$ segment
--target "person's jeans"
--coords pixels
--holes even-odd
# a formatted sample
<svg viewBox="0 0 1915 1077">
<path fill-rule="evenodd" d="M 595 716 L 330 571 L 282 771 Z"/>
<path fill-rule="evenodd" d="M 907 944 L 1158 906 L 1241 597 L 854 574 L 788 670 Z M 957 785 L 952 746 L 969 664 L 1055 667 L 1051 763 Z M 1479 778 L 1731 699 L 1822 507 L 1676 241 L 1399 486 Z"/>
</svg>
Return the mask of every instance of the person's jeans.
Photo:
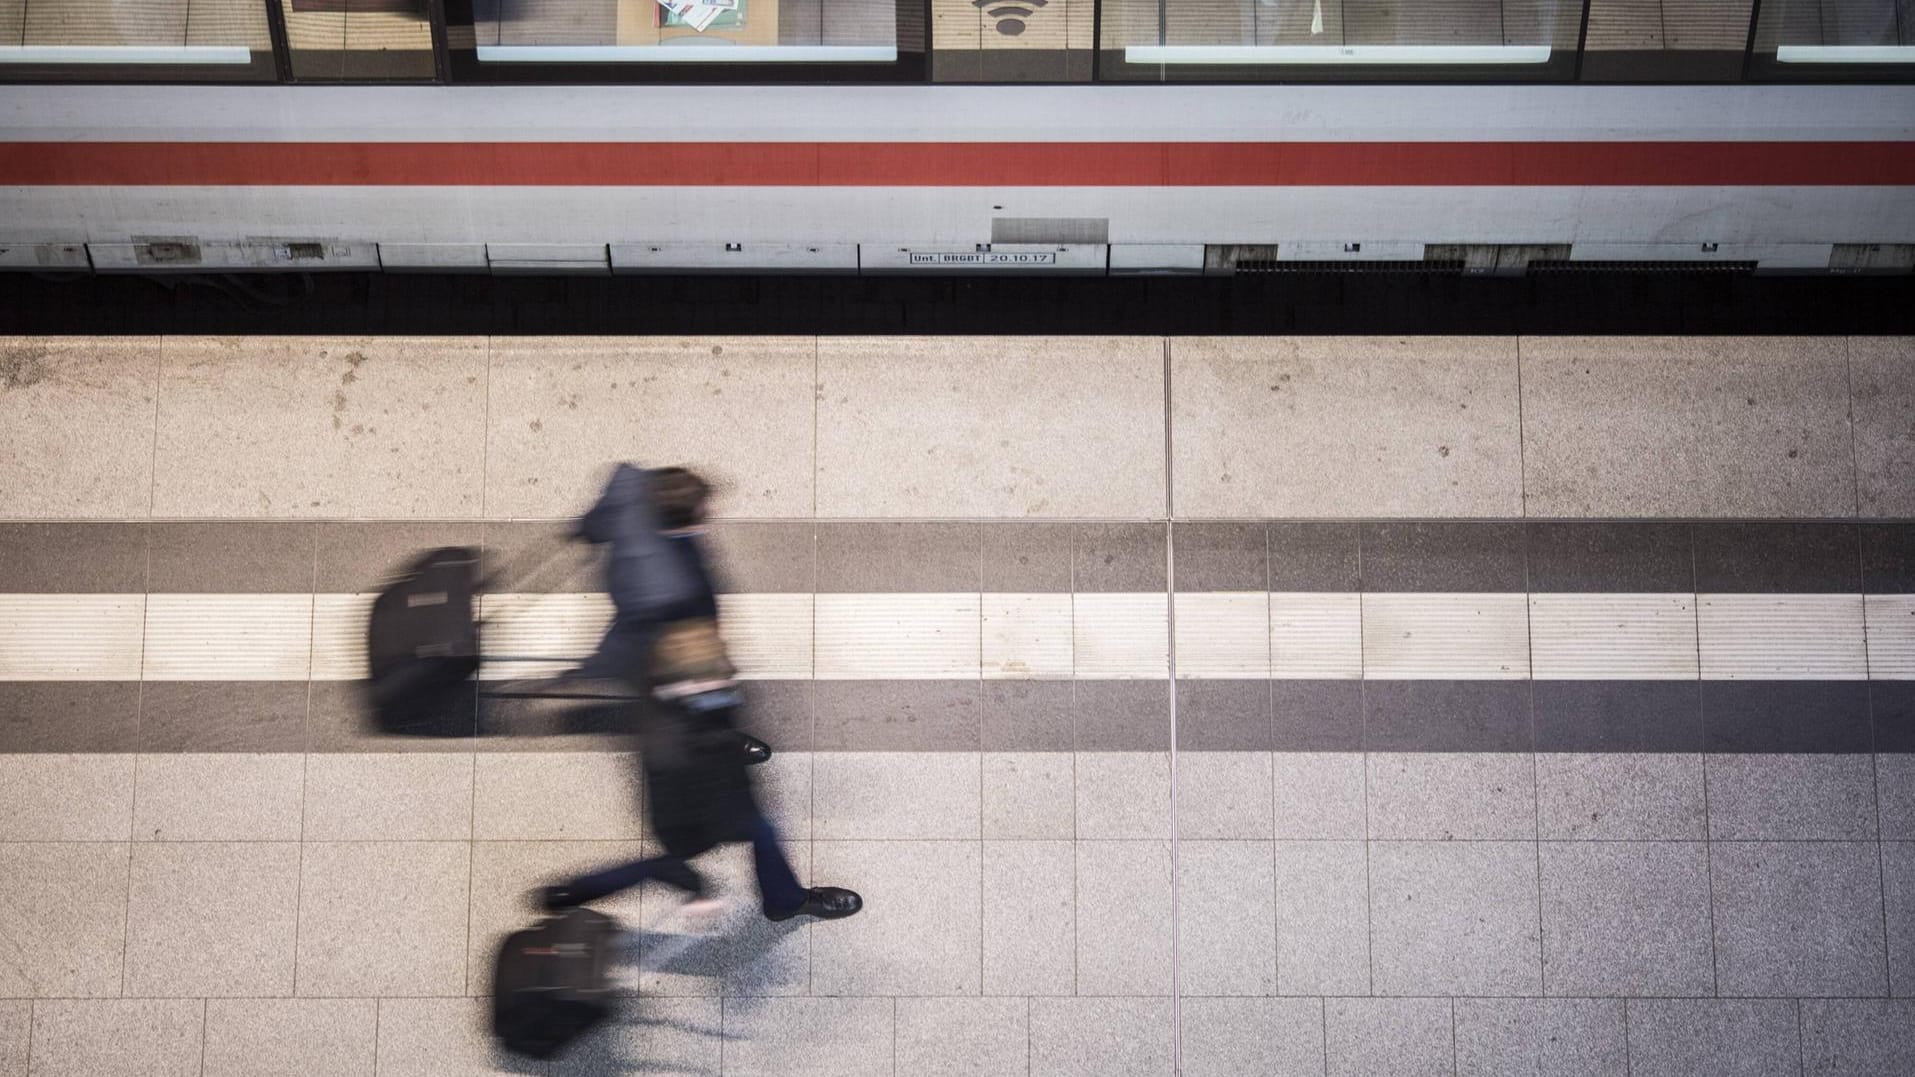
<svg viewBox="0 0 1915 1077">
<path fill-rule="evenodd" d="M 564 885 L 579 903 L 589 902 L 630 888 L 649 880 L 656 880 L 693 893 L 702 893 L 702 879 L 685 859 L 672 856 L 661 856 L 633 861 L 580 877 Z M 782 851 L 775 827 L 761 815 L 753 824 L 752 839 L 754 866 L 763 909 L 769 915 L 793 912 L 806 900 L 807 892 L 797 879 Z"/>
</svg>

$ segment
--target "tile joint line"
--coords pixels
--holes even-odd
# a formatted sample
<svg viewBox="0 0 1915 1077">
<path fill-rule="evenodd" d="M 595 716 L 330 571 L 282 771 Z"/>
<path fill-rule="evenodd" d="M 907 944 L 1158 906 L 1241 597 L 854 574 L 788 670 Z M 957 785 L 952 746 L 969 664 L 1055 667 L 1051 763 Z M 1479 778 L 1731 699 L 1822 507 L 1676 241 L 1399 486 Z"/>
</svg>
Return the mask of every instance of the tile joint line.
<svg viewBox="0 0 1915 1077">
<path fill-rule="evenodd" d="M 1542 890 L 1543 865 L 1541 860 L 1542 830 L 1540 818 L 1540 798 L 1541 794 L 1540 761 L 1541 748 L 1535 694 L 1535 628 L 1533 620 L 1535 586 L 1529 548 L 1530 529 L 1526 525 L 1521 528 L 1524 582 L 1525 646 L 1526 671 L 1525 686 L 1530 739 L 1532 821 L 1535 856 L 1535 878 L 1538 918 L 1538 977 L 1539 993 L 1547 998 L 1547 937 Z M 1520 360 L 1518 367 L 1520 416 Z"/>
<path fill-rule="evenodd" d="M 1856 427 L 1856 407 L 1853 378 L 1852 338 L 1844 336 L 1842 340 L 1844 359 L 1845 385 L 1847 396 L 1846 418 L 1850 437 L 1850 463 L 1854 500 L 1854 514 L 1859 523 L 1863 519 L 1860 474 L 1859 443 Z M 1862 584 L 1866 590 L 1866 580 Z"/>
<path fill-rule="evenodd" d="M 1457 997 L 1452 994 L 1449 998 L 1449 1012 L 1451 1027 L 1452 1073 L 1461 1075 L 1462 1071 L 1459 1064 L 1459 1057 L 1456 1012 Z"/>
<path fill-rule="evenodd" d="M 1703 700 L 1703 688 L 1699 683 L 1697 703 L 1701 738 L 1699 757 L 1702 780 L 1705 874 L 1708 899 L 1709 931 L 1709 949 L 1711 965 L 1711 996 L 1720 998 L 1720 978 L 1715 913 L 1715 895 L 1713 883 L 1713 825 L 1709 786 L 1709 761 L 1710 751 L 1707 708 Z M 1699 558 L 1696 551 L 1695 528 L 1691 525 L 1687 527 L 1691 563 L 1690 584 L 1698 589 L 1693 612 L 1696 625 L 1696 649 L 1698 678 L 1704 668 L 1700 639 Z"/>
<path fill-rule="evenodd" d="M 1181 1038 L 1180 895 L 1180 846 L 1178 804 L 1178 731 L 1176 633 L 1175 528 L 1172 458 L 1172 369 L 1170 343 L 1167 337 L 1162 342 L 1163 374 L 1165 533 L 1166 668 L 1170 724 L 1169 787 L 1171 934 L 1171 992 L 1172 1074 L 1182 1074 Z"/>
<path fill-rule="evenodd" d="M 131 787 L 129 791 L 127 864 L 125 878 L 126 903 L 122 915 L 122 958 L 120 996 L 126 997 L 130 971 L 131 904 L 134 861 L 137 849 L 139 820 L 137 802 L 141 754 L 144 738 L 144 696 L 146 677 L 146 653 L 152 582 L 152 529 L 149 523 L 142 531 L 142 553 L 140 659 L 136 695 Z"/>
</svg>

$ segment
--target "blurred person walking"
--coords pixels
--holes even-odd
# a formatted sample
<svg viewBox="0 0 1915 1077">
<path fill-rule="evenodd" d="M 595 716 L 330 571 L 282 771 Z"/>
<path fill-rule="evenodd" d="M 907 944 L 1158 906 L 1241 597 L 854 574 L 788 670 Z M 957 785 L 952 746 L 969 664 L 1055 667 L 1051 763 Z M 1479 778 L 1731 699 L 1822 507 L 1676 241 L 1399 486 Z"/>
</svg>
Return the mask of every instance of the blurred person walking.
<svg viewBox="0 0 1915 1077">
<path fill-rule="evenodd" d="M 776 829 L 759 808 L 747 767 L 770 758 L 770 747 L 738 730 L 743 700 L 719 630 L 716 590 L 703 546 L 704 525 L 712 490 L 700 476 L 679 466 L 648 471 L 620 463 L 596 505 L 581 519 L 576 532 L 583 540 L 608 546 L 607 587 L 615 608 L 614 620 L 596 652 L 568 677 L 618 678 L 658 703 L 638 724 L 649 819 L 665 854 L 629 862 L 540 890 L 541 905 L 554 910 L 585 904 L 651 880 L 674 886 L 696 901 L 706 895 L 706 882 L 689 861 L 719 844 L 750 842 L 764 915 L 775 922 L 801 915 L 832 919 L 853 915 L 863 907 L 859 894 L 841 887 L 803 887 L 785 859 Z"/>
</svg>

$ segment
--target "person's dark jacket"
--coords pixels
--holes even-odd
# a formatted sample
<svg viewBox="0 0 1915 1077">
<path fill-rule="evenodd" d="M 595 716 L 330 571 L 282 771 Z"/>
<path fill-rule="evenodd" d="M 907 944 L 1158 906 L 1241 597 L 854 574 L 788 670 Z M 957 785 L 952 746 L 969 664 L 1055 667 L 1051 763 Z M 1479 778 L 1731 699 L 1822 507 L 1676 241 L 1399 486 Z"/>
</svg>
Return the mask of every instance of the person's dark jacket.
<svg viewBox="0 0 1915 1077">
<path fill-rule="evenodd" d="M 683 540 L 660 533 L 647 472 L 625 462 L 617 466 L 597 502 L 580 520 L 575 531 L 581 539 L 608 547 L 605 569 L 606 589 L 614 607 L 614 618 L 598 647 L 572 674 L 578 678 L 620 678 L 639 691 L 646 691 L 649 659 L 659 625 L 693 615 L 715 616 L 716 600 L 700 554 Z"/>
<path fill-rule="evenodd" d="M 607 588 L 615 609 L 614 621 L 596 653 L 578 671 L 586 676 L 616 676 L 643 692 L 652 646 L 662 625 L 691 618 L 716 618 L 716 592 L 700 542 L 692 535 L 661 535 L 646 473 L 630 464 L 619 464 L 595 507 L 579 523 L 578 534 L 589 541 L 608 545 Z M 711 707 L 712 700 L 693 699 L 650 706 L 638 727 L 649 822 L 668 855 L 690 858 L 723 843 L 750 840 L 759 811 L 731 717 L 736 705 Z"/>
<path fill-rule="evenodd" d="M 598 502 L 580 520 L 577 533 L 588 541 L 609 546 L 606 571 L 608 593 L 615 607 L 615 624 L 654 624 L 684 616 L 683 609 L 698 602 L 697 590 L 702 580 L 702 572 L 695 573 L 671 538 L 661 534 L 652 501 L 650 480 L 646 472 L 626 462 L 616 467 Z"/>
</svg>

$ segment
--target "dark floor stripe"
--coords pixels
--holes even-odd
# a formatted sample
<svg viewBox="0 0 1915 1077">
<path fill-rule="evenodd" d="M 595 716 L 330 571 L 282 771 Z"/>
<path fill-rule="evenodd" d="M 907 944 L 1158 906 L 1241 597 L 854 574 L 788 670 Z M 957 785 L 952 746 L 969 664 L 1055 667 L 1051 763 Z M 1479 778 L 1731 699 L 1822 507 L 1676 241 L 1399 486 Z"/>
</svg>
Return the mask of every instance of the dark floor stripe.
<svg viewBox="0 0 1915 1077">
<path fill-rule="evenodd" d="M 1365 746 L 1363 682 L 1350 679 L 1336 680 L 1276 680 L 1271 682 L 1272 706 L 1272 748 L 1278 751 L 1362 751 Z"/>
<path fill-rule="evenodd" d="M 1519 591 L 1763 593 L 1915 593 L 1915 521 L 1836 522 L 1510 521 L 1325 523 L 1273 520 L 1176 523 L 1179 588 L 1185 591 Z M 566 521 L 234 522 L 0 523 L 0 593 L 365 591 L 373 589 L 424 549 L 453 545 L 485 548 L 487 571 L 506 571 L 506 589 L 562 592 L 595 589 L 602 581 L 595 550 L 568 541 Z M 707 542 L 726 590 L 759 593 L 930 591 L 1067 592 L 1153 591 L 1165 586 L 1162 523 L 720 521 L 712 525 Z"/>
<path fill-rule="evenodd" d="M 1525 681 L 1371 681 L 1363 682 L 1365 748 L 1371 751 L 1526 752 L 1534 749 L 1530 712 L 1530 684 Z"/>
<path fill-rule="evenodd" d="M 1703 593 L 1853 593 L 1862 591 L 1860 538 L 1856 525 L 1848 523 L 1718 523 L 1696 527 L 1696 592 Z"/>
<path fill-rule="evenodd" d="M 309 694 L 309 682 L 192 681 L 188 682 L 148 681 L 141 684 L 138 741 L 142 752 L 301 752 L 307 747 Z"/>
<path fill-rule="evenodd" d="M 1185 751 L 1636 752 L 1800 753 L 1915 752 L 1915 681 L 1402 681 L 1182 680 L 1177 685 L 1177 747 Z M 408 721 L 399 737 L 374 728 L 362 682 L 0 682 L 0 753 L 397 751 L 418 750 L 543 751 L 624 750 L 640 719 L 632 707 L 596 700 L 493 698 L 469 689 Z M 822 681 L 747 681 L 745 725 L 786 750 L 939 752 L 946 751 L 1168 751 L 1173 727 L 1166 681 Z M 486 682 L 487 693 L 528 687 Z"/>
<path fill-rule="evenodd" d="M 1361 532 L 1361 562 L 1363 590 L 1373 592 L 1520 592 L 1525 590 L 1525 535 L 1521 522 L 1388 523 L 1364 523 Z"/>
<path fill-rule="evenodd" d="M 1778 681 L 1704 681 L 1701 692 L 1706 746 L 1710 752 L 1735 753 L 1799 752 L 1804 753 L 1871 752 L 1874 743 L 1870 715 L 1871 686 L 1868 682 Z"/>
<path fill-rule="evenodd" d="M 140 684 L 136 682 L 0 682 L 0 753 L 62 753 L 129 752 L 137 750 Z"/>
<path fill-rule="evenodd" d="M 1203 523 L 1179 523 L 1174 530 L 1175 545 L 1174 554 L 1176 588 L 1182 593 L 1263 591 L 1269 589 L 1269 566 L 1268 529 L 1264 524 L 1235 522 Z"/>
<path fill-rule="evenodd" d="M 423 709 L 405 721 L 399 734 L 389 734 L 374 727 L 364 682 L 313 682 L 307 732 L 309 752 L 472 751 L 478 746 L 477 704 L 473 685 L 449 695 L 436 706 Z"/>
<path fill-rule="evenodd" d="M 1863 525 L 1861 529 L 1863 587 L 1866 592 L 1874 594 L 1915 594 L 1915 522 L 1882 522 Z"/>
<path fill-rule="evenodd" d="M 1678 523 L 1582 523 L 1552 522 L 1529 524 L 1527 530 L 1528 584 L 1535 592 L 1626 593 L 1695 592 L 1693 533 L 1690 525 Z"/>
<path fill-rule="evenodd" d="M 1260 679 L 1184 679 L 1177 683 L 1176 739 L 1179 750 L 1216 751 L 1267 751 L 1273 748 L 1272 692 L 1269 681 Z"/>
<path fill-rule="evenodd" d="M 1532 689 L 1537 751 L 1549 752 L 1699 752 L 1705 748 L 1699 681 L 1536 681 Z"/>
<path fill-rule="evenodd" d="M 982 686 L 981 745 L 984 751 L 1071 751 L 1076 742 L 1074 733 L 1076 700 L 1075 684 L 1067 680 L 985 681 Z"/>
<path fill-rule="evenodd" d="M 0 593 L 140 593 L 147 590 L 147 523 L 0 523 Z"/>
<path fill-rule="evenodd" d="M 421 521 L 413 522 L 335 522 L 319 524 L 314 590 L 320 593 L 351 593 L 377 590 L 395 572 L 427 550 L 447 546 L 476 547 L 481 544 L 483 525 L 476 521 Z"/>
<path fill-rule="evenodd" d="M 1915 681 L 1870 682 L 1870 697 L 1871 719 L 1875 737 L 1875 751 L 1886 753 L 1915 753 Z"/>
<path fill-rule="evenodd" d="M 319 524 L 293 522 L 154 523 L 149 532 L 149 569 L 147 590 L 156 593 L 313 593 Z"/>
<path fill-rule="evenodd" d="M 1267 527 L 1269 589 L 1274 592 L 1354 592 L 1361 589 L 1359 525 L 1349 523 L 1271 522 Z"/>
</svg>

